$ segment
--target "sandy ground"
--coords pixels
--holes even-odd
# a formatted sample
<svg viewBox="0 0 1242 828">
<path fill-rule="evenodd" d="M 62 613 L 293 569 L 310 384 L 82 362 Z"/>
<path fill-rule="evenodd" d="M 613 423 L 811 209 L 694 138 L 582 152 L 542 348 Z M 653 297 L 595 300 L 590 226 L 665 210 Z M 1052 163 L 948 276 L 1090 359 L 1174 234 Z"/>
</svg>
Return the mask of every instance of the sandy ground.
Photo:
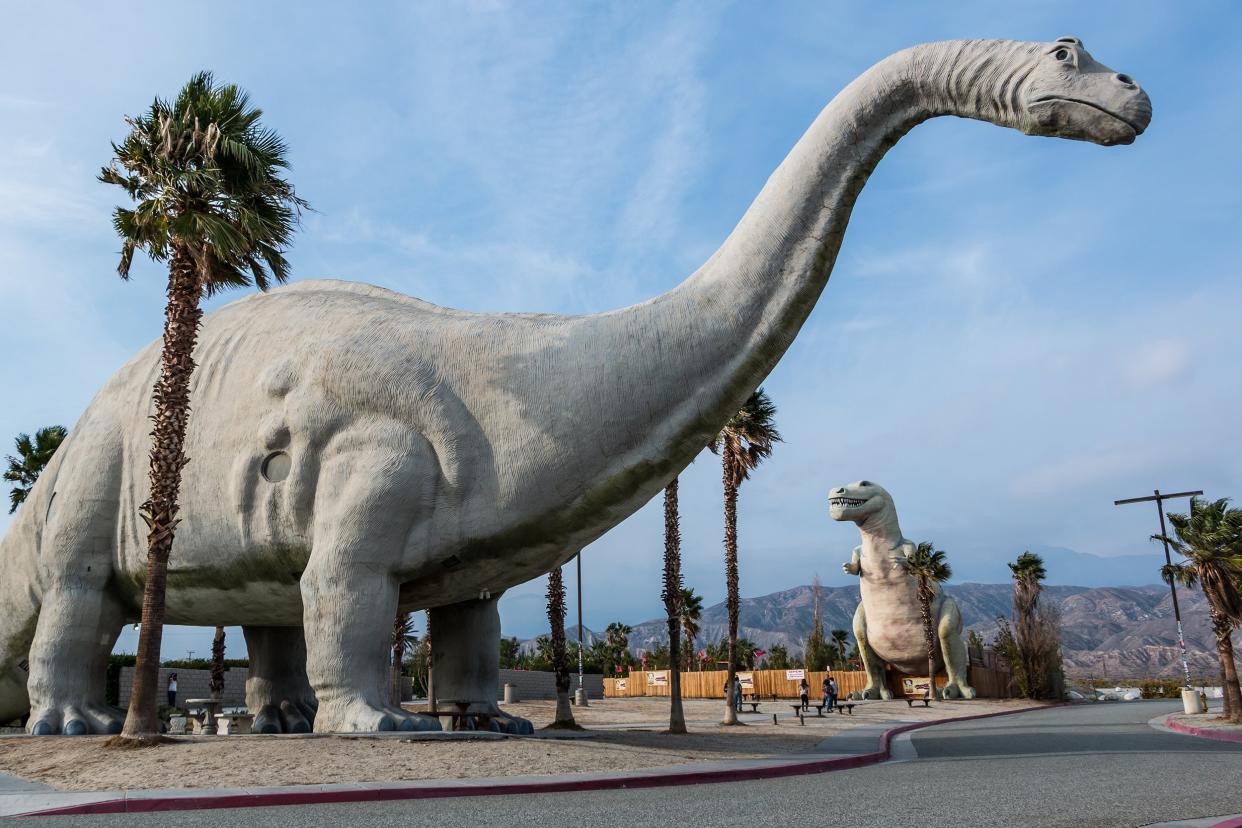
<svg viewBox="0 0 1242 828">
<path fill-rule="evenodd" d="M 788 702 L 764 703 L 759 716 L 744 715 L 745 727 L 720 727 L 723 701 L 689 700 L 684 704 L 690 734 L 676 737 L 658 732 L 667 724 L 668 699 L 630 698 L 592 701 L 588 708 L 574 708 L 579 723 L 590 729 L 590 738 L 556 740 L 526 737 L 480 738 L 467 741 L 412 738 L 413 734 L 371 736 L 245 736 L 179 737 L 160 747 L 140 750 L 116 750 L 103 747 L 104 737 L 0 737 L 0 771 L 65 790 L 231 787 L 454 778 L 628 770 L 710 760 L 748 758 L 809 752 L 832 735 L 858 726 L 957 717 L 1029 706 L 1031 702 L 984 700 L 936 703 L 930 709 L 910 708 L 902 701 L 873 703 L 855 710 L 855 716 L 812 717 L 800 726 Z M 551 721 L 554 704 L 540 701 L 506 706 L 505 711 L 531 719 L 539 728 Z"/>
</svg>

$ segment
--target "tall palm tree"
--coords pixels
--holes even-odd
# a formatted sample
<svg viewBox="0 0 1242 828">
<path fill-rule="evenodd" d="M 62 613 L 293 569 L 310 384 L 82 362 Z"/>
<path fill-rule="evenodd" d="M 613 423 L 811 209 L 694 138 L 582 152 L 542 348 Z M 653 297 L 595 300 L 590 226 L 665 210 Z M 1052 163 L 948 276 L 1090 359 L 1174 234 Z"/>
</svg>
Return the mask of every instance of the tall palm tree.
<svg viewBox="0 0 1242 828">
<path fill-rule="evenodd" d="M 662 597 L 666 611 L 670 652 L 670 734 L 683 734 L 687 732 L 681 695 L 680 676 L 680 661 L 681 645 L 679 635 L 683 621 L 685 591 L 683 587 L 681 568 L 678 479 L 674 478 L 666 487 L 664 493 L 665 546 Z"/>
<path fill-rule="evenodd" d="M 399 707 L 401 703 L 401 680 L 406 652 L 414 650 L 420 642 L 415 632 L 414 622 L 412 613 L 403 613 L 398 611 L 395 616 L 391 639 L 390 703 Z"/>
<path fill-rule="evenodd" d="M 738 573 L 737 524 L 737 500 L 740 487 L 754 469 L 772 453 L 775 443 L 782 439 L 775 426 L 776 408 L 763 389 L 758 388 L 709 444 L 709 448 L 722 456 L 725 533 L 724 537 L 729 637 L 728 668 L 724 724 L 738 724 L 732 696 L 736 679 L 738 618 L 740 609 Z"/>
<path fill-rule="evenodd" d="M 1192 497 L 1189 515 L 1169 513 L 1168 517 L 1176 538 L 1157 537 L 1168 542 L 1187 561 L 1164 566 L 1161 571 L 1166 580 L 1173 579 L 1189 587 L 1200 586 L 1207 599 L 1224 679 L 1224 704 L 1227 718 L 1235 723 L 1242 722 L 1242 698 L 1231 639 L 1232 630 L 1242 622 L 1242 591 L 1238 585 L 1242 574 L 1242 510 L 1228 508 L 1229 498 L 1208 502 Z"/>
<path fill-rule="evenodd" d="M 221 698 L 224 689 L 226 668 L 224 663 L 226 650 L 225 646 L 226 636 L 224 626 L 216 626 L 212 644 L 209 687 L 213 698 Z"/>
<path fill-rule="evenodd" d="M 230 287 L 255 286 L 266 290 L 270 280 L 285 282 L 290 269 L 284 256 L 301 212 L 307 205 L 281 175 L 288 166 L 286 145 L 278 134 L 260 125 L 261 110 L 252 106 L 246 93 L 235 85 L 216 84 L 210 72 L 195 74 L 172 102 L 157 98 L 144 114 L 126 119 L 131 131 L 120 144 L 113 143 L 114 160 L 100 172 L 100 181 L 122 187 L 135 204 L 133 209 L 117 207 L 112 220 L 121 241 L 119 276 L 128 280 L 135 251 L 142 250 L 155 261 L 169 264 L 161 372 L 153 390 L 154 407 L 149 477 L 151 494 L 139 511 L 148 528 L 148 557 L 133 690 L 122 738 L 148 742 L 157 738 L 156 699 L 167 565 L 176 530 L 181 472 L 188 459 L 184 452 L 194 348 L 201 317 L 200 299 Z"/>
<path fill-rule="evenodd" d="M 929 690 L 928 698 L 936 698 L 936 636 L 934 622 L 931 611 L 931 603 L 939 589 L 939 584 L 949 579 L 952 575 L 951 567 L 947 562 L 945 552 L 934 549 L 934 544 L 930 542 L 922 542 L 904 559 L 898 562 L 905 572 L 917 580 L 917 595 L 924 625 L 925 643 L 928 655 Z"/>
<path fill-rule="evenodd" d="M 681 605 L 679 615 L 680 626 L 686 640 L 686 648 L 690 655 L 691 662 L 700 663 L 696 656 L 695 647 L 695 641 L 700 631 L 700 621 L 703 609 L 703 598 L 691 588 L 682 589 Z"/>
<path fill-rule="evenodd" d="M 15 440 L 17 456 L 7 455 L 8 468 L 3 475 L 3 479 L 14 484 L 10 492 L 10 514 L 16 511 L 19 505 L 23 503 L 43 470 L 65 438 L 67 431 L 63 426 L 55 425 L 37 430 L 33 439 L 26 433 L 19 434 Z"/>
<path fill-rule="evenodd" d="M 1056 694 L 1057 676 L 1059 672 L 1060 655 L 1058 625 L 1049 621 L 1048 613 L 1038 604 L 1047 573 L 1041 556 L 1025 550 L 1014 562 L 1009 563 L 1014 584 L 1013 606 L 1015 642 L 1022 665 L 1018 683 L 1023 695 L 1033 698 L 1041 698 Z"/>
<path fill-rule="evenodd" d="M 566 650 L 565 623 L 566 610 L 565 601 L 565 588 L 561 570 L 558 566 L 548 574 L 547 607 L 550 630 L 550 654 L 553 671 L 555 675 L 556 703 L 554 720 L 551 726 L 575 728 L 576 724 L 569 700 L 569 692 L 571 683 Z"/>
<path fill-rule="evenodd" d="M 1046 577 L 1044 562 L 1040 556 L 1025 550 L 1014 562 L 1009 563 L 1014 583 L 1014 597 L 1015 623 L 1021 626 L 1024 622 L 1029 625 L 1033 619 L 1034 614 L 1042 588 L 1042 582 Z"/>
</svg>

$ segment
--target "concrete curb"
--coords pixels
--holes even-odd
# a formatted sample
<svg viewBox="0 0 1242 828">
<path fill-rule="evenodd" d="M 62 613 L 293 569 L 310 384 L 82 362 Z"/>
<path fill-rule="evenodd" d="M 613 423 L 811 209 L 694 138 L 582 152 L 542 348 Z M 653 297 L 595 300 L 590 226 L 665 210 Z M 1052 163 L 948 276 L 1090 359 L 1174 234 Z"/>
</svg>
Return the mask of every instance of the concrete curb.
<svg viewBox="0 0 1242 828">
<path fill-rule="evenodd" d="M 193 792 L 189 790 L 148 792 L 119 792 L 114 798 L 38 808 L 10 815 L 21 816 L 80 815 L 342 803 L 607 790 L 692 785 L 768 779 L 852 769 L 888 760 L 891 740 L 902 733 L 938 725 L 976 720 L 1049 709 L 1043 705 L 1017 709 L 900 725 L 880 733 L 877 751 L 830 758 L 774 762 L 769 760 L 747 761 L 743 767 L 696 769 L 692 765 L 652 771 L 515 780 L 475 780 L 433 781 L 429 784 L 393 783 L 358 783 L 335 786 L 304 786 L 266 789 Z M 84 792 L 66 792 L 60 795 L 81 799 L 92 795 Z"/>
<path fill-rule="evenodd" d="M 1169 714 L 1164 720 L 1164 726 L 1170 730 L 1181 733 L 1198 737 L 1223 741 L 1242 742 L 1242 733 L 1229 733 L 1207 728 L 1201 728 L 1177 722 L 1172 718 L 1177 714 Z"/>
</svg>

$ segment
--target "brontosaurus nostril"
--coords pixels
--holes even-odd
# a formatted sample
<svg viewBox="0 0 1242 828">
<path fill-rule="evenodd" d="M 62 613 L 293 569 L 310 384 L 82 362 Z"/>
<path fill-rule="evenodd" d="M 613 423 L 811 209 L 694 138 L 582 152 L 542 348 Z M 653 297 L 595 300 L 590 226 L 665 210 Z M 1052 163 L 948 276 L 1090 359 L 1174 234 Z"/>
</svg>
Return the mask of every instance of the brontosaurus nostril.
<svg viewBox="0 0 1242 828">
<path fill-rule="evenodd" d="M 1121 83 L 1127 85 L 1135 85 L 1133 80 L 1127 75 L 1119 73 L 1115 75 L 1115 79 Z"/>
</svg>

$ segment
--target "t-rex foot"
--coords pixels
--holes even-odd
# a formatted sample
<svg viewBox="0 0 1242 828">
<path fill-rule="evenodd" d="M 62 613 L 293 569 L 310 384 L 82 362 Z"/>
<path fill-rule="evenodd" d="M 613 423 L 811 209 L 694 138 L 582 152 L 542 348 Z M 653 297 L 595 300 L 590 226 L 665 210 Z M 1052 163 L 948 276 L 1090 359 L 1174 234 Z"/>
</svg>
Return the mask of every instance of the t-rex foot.
<svg viewBox="0 0 1242 828">
<path fill-rule="evenodd" d="M 279 704 L 271 703 L 262 706 L 256 714 L 251 729 L 252 733 L 268 734 L 291 733 L 308 733 L 312 732 L 316 714 L 316 706 L 312 701 L 284 699 Z"/>
<path fill-rule="evenodd" d="M 892 700 L 892 695 L 891 691 L 884 687 L 867 687 L 862 693 L 862 699 L 869 700 Z"/>
<path fill-rule="evenodd" d="M 63 703 L 50 705 L 33 711 L 27 723 L 27 731 L 33 735 L 55 735 L 120 734 L 124 720 L 123 712 L 106 704 L 88 703 Z"/>
<path fill-rule="evenodd" d="M 953 682 L 945 685 L 942 691 L 942 697 L 946 699 L 972 699 L 976 698 L 976 692 L 974 688 L 962 682 Z"/>
<path fill-rule="evenodd" d="M 414 713 L 388 705 L 372 705 L 361 698 L 353 697 L 320 704 L 315 720 L 315 732 L 353 733 L 362 732 L 442 730 L 437 718 Z"/>
</svg>

